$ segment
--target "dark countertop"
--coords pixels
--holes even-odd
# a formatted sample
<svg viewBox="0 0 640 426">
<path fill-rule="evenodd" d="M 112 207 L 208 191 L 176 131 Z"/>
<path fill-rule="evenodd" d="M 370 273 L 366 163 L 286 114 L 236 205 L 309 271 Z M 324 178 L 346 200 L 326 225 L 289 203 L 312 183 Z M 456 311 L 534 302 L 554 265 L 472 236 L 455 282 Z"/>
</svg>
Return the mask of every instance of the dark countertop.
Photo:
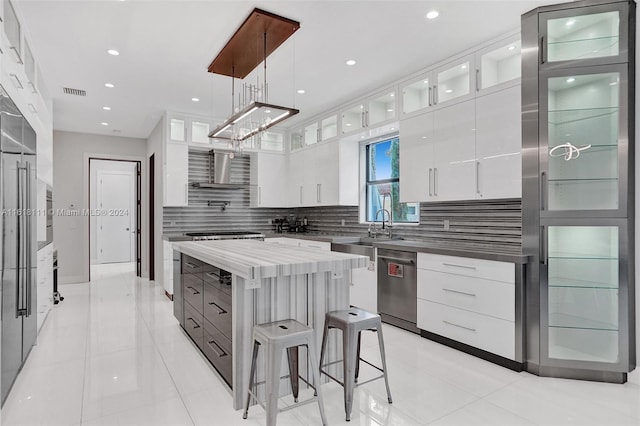
<svg viewBox="0 0 640 426">
<path fill-rule="evenodd" d="M 180 232 L 175 232 L 177 233 L 163 233 L 162 238 L 163 240 L 172 242 L 179 241 L 191 241 L 192 237 L 187 236 Z"/>
<path fill-rule="evenodd" d="M 329 234 L 319 233 L 285 233 L 265 232 L 265 238 L 286 238 L 299 239 L 323 242 L 338 243 L 351 243 L 360 241 L 360 237 L 352 235 Z"/>
<path fill-rule="evenodd" d="M 473 244 L 449 244 L 441 242 L 432 242 L 408 240 L 392 240 L 381 242 L 374 242 L 376 248 L 437 254 L 453 256 L 474 258 L 513 263 L 520 264 L 524 264 L 528 263 L 528 256 L 522 254 L 520 250 L 505 246 Z"/>
</svg>

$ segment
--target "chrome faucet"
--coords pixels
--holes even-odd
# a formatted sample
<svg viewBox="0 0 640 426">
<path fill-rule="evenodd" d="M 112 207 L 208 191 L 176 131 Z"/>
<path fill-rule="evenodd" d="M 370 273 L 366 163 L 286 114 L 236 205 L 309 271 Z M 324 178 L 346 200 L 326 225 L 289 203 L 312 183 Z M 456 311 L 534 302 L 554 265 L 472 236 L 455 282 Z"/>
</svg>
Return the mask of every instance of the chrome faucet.
<svg viewBox="0 0 640 426">
<path fill-rule="evenodd" d="M 387 236 L 389 238 L 393 237 L 392 236 L 392 229 L 391 214 L 388 209 L 381 208 L 383 209 L 380 209 L 376 212 L 374 220 L 377 220 L 379 213 L 383 212 L 382 217 L 382 234 Z M 387 215 L 388 220 L 385 231 L 385 220 L 384 213 L 388 214 Z M 374 238 L 377 237 L 378 233 L 375 227 L 375 223 L 374 225 Z"/>
</svg>

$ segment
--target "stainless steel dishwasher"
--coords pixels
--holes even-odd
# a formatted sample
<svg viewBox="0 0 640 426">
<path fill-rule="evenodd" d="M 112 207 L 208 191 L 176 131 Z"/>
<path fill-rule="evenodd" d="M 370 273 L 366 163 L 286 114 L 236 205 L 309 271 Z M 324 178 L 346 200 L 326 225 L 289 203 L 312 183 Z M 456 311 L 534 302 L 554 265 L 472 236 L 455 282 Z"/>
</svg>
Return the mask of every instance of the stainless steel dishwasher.
<svg viewBox="0 0 640 426">
<path fill-rule="evenodd" d="M 419 330 L 416 325 L 417 319 L 417 272 L 416 268 L 417 254 L 412 252 L 384 249 L 378 249 L 377 259 L 378 263 L 378 309 L 383 321 L 418 334 Z"/>
</svg>

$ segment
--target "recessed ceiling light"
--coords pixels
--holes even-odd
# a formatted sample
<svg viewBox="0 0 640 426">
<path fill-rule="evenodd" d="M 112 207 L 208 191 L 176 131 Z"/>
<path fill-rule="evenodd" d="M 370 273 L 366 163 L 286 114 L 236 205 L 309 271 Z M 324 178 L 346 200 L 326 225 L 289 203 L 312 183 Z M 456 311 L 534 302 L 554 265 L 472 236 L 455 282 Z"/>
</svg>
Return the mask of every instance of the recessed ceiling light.
<svg viewBox="0 0 640 426">
<path fill-rule="evenodd" d="M 345 125 L 348 127 L 352 125 L 351 123 L 346 123 Z"/>
<path fill-rule="evenodd" d="M 422 136 L 422 139 L 427 139 L 427 136 Z"/>
<path fill-rule="evenodd" d="M 395 93 L 390 93 L 390 97 L 394 97 L 395 95 Z"/>
<path fill-rule="evenodd" d="M 118 51 L 114 49 L 110 49 L 106 51 L 108 52 L 107 53 L 113 56 L 118 56 L 120 54 L 119 51 Z"/>
<path fill-rule="evenodd" d="M 393 112 L 393 109 L 387 109 L 387 112 Z"/>
<path fill-rule="evenodd" d="M 515 46 L 511 45 L 513 46 L 509 46 L 508 49 L 509 51 L 510 49 L 510 51 L 515 49 Z"/>
<path fill-rule="evenodd" d="M 465 64 L 461 66 L 461 69 L 466 69 L 467 67 L 467 65 Z"/>
<path fill-rule="evenodd" d="M 573 77 L 569 77 L 566 81 L 567 83 L 571 83 L 575 81 L 575 78 Z"/>
<path fill-rule="evenodd" d="M 108 106 L 104 106 L 103 109 L 103 110 L 110 111 L 111 109 L 112 108 Z"/>
<path fill-rule="evenodd" d="M 346 61 L 346 65 L 352 66 L 356 64 L 356 61 L 352 59 Z"/>
<path fill-rule="evenodd" d="M 447 89 L 446 88 L 445 93 L 451 93 L 454 91 L 451 89 Z"/>
<path fill-rule="evenodd" d="M 200 100 L 199 98 L 195 97 L 194 97 L 190 99 L 194 102 L 199 102 Z"/>
<path fill-rule="evenodd" d="M 423 83 L 425 84 L 429 84 L 429 81 L 428 80 L 424 80 Z"/>
<path fill-rule="evenodd" d="M 105 87 L 109 88 L 113 88 L 115 87 L 114 84 L 110 83 L 105 83 Z"/>
<path fill-rule="evenodd" d="M 298 89 L 297 92 L 299 94 L 304 94 L 305 92 L 305 90 L 303 89 Z"/>
<path fill-rule="evenodd" d="M 434 19 L 438 17 L 440 12 L 433 10 L 431 11 L 430 11 L 426 14 L 426 18 L 429 19 Z"/>
<path fill-rule="evenodd" d="M 390 130 L 395 130 L 395 128 L 393 127 L 391 127 Z"/>
<path fill-rule="evenodd" d="M 108 126 L 108 123 L 106 122 L 102 122 L 101 125 L 106 126 Z"/>
</svg>

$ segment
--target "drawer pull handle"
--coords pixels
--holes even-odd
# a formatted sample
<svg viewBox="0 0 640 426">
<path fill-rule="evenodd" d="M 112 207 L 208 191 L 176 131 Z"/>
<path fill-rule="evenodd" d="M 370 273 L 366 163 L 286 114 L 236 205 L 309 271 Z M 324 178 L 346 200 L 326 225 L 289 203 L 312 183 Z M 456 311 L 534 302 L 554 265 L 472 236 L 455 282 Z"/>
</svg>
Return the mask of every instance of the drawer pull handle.
<svg viewBox="0 0 640 426">
<path fill-rule="evenodd" d="M 186 264 L 189 268 L 194 269 L 198 268 L 198 265 L 195 264 L 190 262 L 186 262 Z"/>
<path fill-rule="evenodd" d="M 211 272 L 206 273 L 204 274 L 211 278 L 217 281 L 220 281 L 220 276 Z"/>
<path fill-rule="evenodd" d="M 219 310 L 218 314 L 220 315 L 225 314 L 228 312 L 222 308 L 214 302 L 209 302 L 209 305 L 211 305 L 215 307 L 215 308 Z"/>
<path fill-rule="evenodd" d="M 191 320 L 194 324 L 196 326 L 192 327 L 195 329 L 200 328 L 200 325 L 192 318 L 188 318 L 188 320 Z"/>
<path fill-rule="evenodd" d="M 413 260 L 409 259 L 397 258 L 399 257 L 384 256 L 378 255 L 378 259 L 382 259 L 391 261 L 397 263 L 405 264 L 409 264 L 410 265 L 415 263 Z"/>
<path fill-rule="evenodd" d="M 464 326 L 459 325 L 454 323 L 449 322 L 445 320 L 442 320 L 442 322 L 448 325 L 464 329 L 469 331 L 476 332 L 476 330 L 477 329 Z"/>
<path fill-rule="evenodd" d="M 476 294 L 464 292 L 446 288 L 443 288 L 443 291 L 453 293 L 474 297 L 478 296 Z"/>
<path fill-rule="evenodd" d="M 443 265 L 448 266 L 461 268 L 474 270 L 478 269 L 474 266 L 469 266 L 456 264 L 450 263 L 444 263 L 443 261 Z"/>
<path fill-rule="evenodd" d="M 187 288 L 192 290 L 193 291 L 193 295 L 196 295 L 201 293 L 194 288 L 190 286 L 187 287 Z"/>
<path fill-rule="evenodd" d="M 221 358 L 228 355 L 215 341 L 208 341 L 208 344 L 217 356 Z"/>
</svg>

